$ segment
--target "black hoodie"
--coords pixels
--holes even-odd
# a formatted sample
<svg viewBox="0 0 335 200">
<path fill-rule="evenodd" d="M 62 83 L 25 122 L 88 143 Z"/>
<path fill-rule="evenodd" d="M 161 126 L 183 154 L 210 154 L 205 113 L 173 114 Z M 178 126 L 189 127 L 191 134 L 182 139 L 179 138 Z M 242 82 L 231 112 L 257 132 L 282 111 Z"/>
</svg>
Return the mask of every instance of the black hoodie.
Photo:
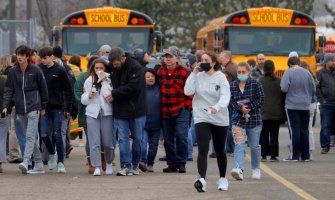
<svg viewBox="0 0 335 200">
<path fill-rule="evenodd" d="M 72 107 L 72 87 L 70 81 L 64 68 L 57 63 L 55 61 L 53 66 L 49 68 L 46 66 L 42 64 L 39 65 L 42 70 L 47 84 L 49 99 L 47 106 L 47 108 L 54 109 L 63 109 L 67 112 L 70 112 Z"/>
</svg>

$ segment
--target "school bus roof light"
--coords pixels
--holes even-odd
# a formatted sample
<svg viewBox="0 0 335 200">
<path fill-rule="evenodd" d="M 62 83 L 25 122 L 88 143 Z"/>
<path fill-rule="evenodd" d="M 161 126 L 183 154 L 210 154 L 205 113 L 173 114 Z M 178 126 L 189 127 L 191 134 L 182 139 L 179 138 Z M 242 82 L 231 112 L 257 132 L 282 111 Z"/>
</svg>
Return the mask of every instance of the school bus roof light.
<svg viewBox="0 0 335 200">
<path fill-rule="evenodd" d="M 77 23 L 77 18 L 74 18 L 74 17 L 70 19 L 70 24 L 73 25 L 77 25 L 78 21 Z"/>
<path fill-rule="evenodd" d="M 144 25 L 146 22 L 144 18 L 139 18 L 138 20 L 140 25 Z"/>
<path fill-rule="evenodd" d="M 83 25 L 85 21 L 84 18 L 80 17 L 77 18 L 77 22 L 79 25 Z"/>
<path fill-rule="evenodd" d="M 137 25 L 139 22 L 138 18 L 134 17 L 131 19 L 131 24 L 133 25 Z"/>
<path fill-rule="evenodd" d="M 232 22 L 235 24 L 246 24 L 247 22 L 248 21 L 246 16 L 235 16 L 234 18 L 233 16 Z"/>
<path fill-rule="evenodd" d="M 302 23 L 303 25 L 307 25 L 309 22 L 310 21 L 306 18 L 302 18 Z"/>
</svg>

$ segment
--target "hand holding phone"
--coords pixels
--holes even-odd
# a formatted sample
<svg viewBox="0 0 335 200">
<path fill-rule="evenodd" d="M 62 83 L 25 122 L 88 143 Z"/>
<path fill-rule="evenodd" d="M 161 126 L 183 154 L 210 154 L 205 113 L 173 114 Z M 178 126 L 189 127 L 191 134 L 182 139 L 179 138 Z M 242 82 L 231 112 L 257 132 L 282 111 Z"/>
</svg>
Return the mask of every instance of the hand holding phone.
<svg viewBox="0 0 335 200">
<path fill-rule="evenodd" d="M 5 108 L 2 110 L 1 117 L 1 118 L 5 118 L 7 115 L 7 108 Z"/>
</svg>

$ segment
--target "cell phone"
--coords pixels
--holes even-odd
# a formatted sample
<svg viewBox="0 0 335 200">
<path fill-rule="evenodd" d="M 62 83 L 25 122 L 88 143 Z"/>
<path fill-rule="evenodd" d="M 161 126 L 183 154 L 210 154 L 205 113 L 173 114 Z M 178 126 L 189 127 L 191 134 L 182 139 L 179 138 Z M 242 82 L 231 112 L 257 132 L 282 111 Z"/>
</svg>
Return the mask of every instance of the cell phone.
<svg viewBox="0 0 335 200">
<path fill-rule="evenodd" d="M 6 113 L 4 112 L 1 113 L 1 118 L 5 118 L 6 117 Z"/>
</svg>

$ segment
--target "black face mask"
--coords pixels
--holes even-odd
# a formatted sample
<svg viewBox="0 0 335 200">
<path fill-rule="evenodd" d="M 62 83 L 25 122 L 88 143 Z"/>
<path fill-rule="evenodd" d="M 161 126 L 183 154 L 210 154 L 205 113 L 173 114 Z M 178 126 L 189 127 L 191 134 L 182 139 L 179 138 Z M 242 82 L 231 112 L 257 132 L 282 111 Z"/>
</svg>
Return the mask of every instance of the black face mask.
<svg viewBox="0 0 335 200">
<path fill-rule="evenodd" d="M 207 72 L 208 71 L 211 69 L 210 63 L 202 63 L 201 62 L 200 67 L 202 70 Z"/>
</svg>

